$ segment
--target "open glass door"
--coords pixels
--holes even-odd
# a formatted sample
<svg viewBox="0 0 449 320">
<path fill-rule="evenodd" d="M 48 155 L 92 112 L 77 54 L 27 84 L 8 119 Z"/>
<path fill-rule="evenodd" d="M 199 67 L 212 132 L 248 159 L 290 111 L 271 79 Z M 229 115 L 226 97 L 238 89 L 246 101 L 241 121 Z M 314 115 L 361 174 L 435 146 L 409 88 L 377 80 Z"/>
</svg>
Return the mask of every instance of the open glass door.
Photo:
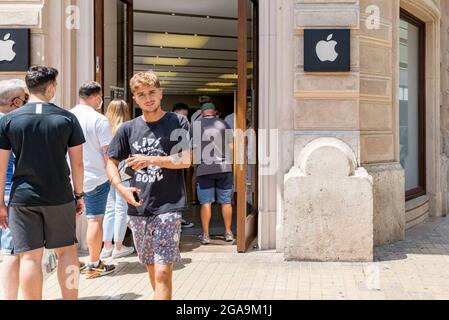
<svg viewBox="0 0 449 320">
<path fill-rule="evenodd" d="M 129 80 L 132 75 L 133 65 L 133 0 L 95 0 L 95 56 L 96 70 L 95 79 L 103 86 L 104 102 L 104 109 L 114 98 L 120 98 L 132 103 L 132 99 L 128 87 Z"/>
<path fill-rule="evenodd" d="M 247 252 L 257 235 L 258 217 L 258 196 L 257 143 L 255 138 L 258 127 L 257 121 L 258 117 L 257 109 L 258 103 L 258 37 L 258 8 L 256 0 L 238 0 L 238 68 L 238 86 L 236 134 L 236 167 L 237 213 L 237 246 L 238 252 Z M 239 138 L 238 132 L 245 132 L 245 139 Z"/>
</svg>

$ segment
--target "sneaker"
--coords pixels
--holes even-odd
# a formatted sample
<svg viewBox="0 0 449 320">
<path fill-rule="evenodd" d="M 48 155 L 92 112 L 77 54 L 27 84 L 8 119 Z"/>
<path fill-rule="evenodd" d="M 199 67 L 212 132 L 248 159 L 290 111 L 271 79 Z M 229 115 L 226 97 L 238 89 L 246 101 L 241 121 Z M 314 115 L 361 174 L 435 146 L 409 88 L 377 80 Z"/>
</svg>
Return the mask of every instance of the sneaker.
<svg viewBox="0 0 449 320">
<path fill-rule="evenodd" d="M 200 243 L 204 245 L 209 245 L 211 242 L 210 237 L 205 235 L 200 235 L 199 238 L 198 237 Z"/>
<path fill-rule="evenodd" d="M 123 258 L 128 256 L 134 253 L 135 251 L 136 250 L 132 247 L 121 246 L 123 247 L 121 248 L 123 249 L 119 250 L 114 249 L 112 254 L 112 258 L 115 259 Z"/>
<path fill-rule="evenodd" d="M 194 224 L 187 221 L 183 219 L 182 219 L 181 223 L 181 227 L 184 229 L 193 228 L 194 226 Z"/>
<path fill-rule="evenodd" d="M 87 268 L 86 264 L 80 261 L 79 262 L 79 269 L 82 274 Z"/>
<path fill-rule="evenodd" d="M 226 233 L 224 236 L 226 242 L 233 242 L 234 240 L 234 236 L 232 232 L 230 233 Z"/>
<path fill-rule="evenodd" d="M 114 265 L 106 265 L 101 261 L 100 260 L 99 266 L 95 268 L 89 266 L 86 273 L 87 274 L 86 278 L 89 280 L 98 278 L 112 273 L 116 270 Z"/>
<path fill-rule="evenodd" d="M 113 253 L 113 249 L 112 248 L 110 249 L 103 248 L 100 255 L 100 259 L 103 260 L 107 259 L 112 257 Z"/>
</svg>

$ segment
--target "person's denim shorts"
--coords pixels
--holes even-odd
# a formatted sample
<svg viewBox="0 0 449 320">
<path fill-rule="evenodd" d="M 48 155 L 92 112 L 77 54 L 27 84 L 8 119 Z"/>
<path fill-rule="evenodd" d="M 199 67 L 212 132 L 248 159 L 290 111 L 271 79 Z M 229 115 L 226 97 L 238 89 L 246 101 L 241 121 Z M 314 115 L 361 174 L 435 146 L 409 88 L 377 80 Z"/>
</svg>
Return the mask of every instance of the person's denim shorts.
<svg viewBox="0 0 449 320">
<path fill-rule="evenodd" d="M 95 190 L 94 190 L 85 194 L 86 215 L 88 219 L 92 219 L 101 217 L 105 215 L 107 202 L 110 189 L 110 184 L 111 183 L 107 182 L 97 187 Z"/>
<path fill-rule="evenodd" d="M 4 255 L 13 255 L 14 253 L 13 240 L 11 232 L 9 228 L 5 230 L 0 229 L 0 246 L 1 250 Z M 8 206 L 9 199 L 9 196 L 5 196 L 5 202 Z"/>
<path fill-rule="evenodd" d="M 221 173 L 219 174 L 214 174 L 202 176 L 197 177 L 197 193 L 198 199 L 201 205 L 211 204 L 215 203 L 222 204 L 233 204 L 233 196 L 234 192 L 233 187 L 233 173 Z"/>
<path fill-rule="evenodd" d="M 13 240 L 11 232 L 9 228 L 5 230 L 0 230 L 0 238 L 1 250 L 4 256 L 5 255 L 14 255 L 14 251 Z"/>
</svg>

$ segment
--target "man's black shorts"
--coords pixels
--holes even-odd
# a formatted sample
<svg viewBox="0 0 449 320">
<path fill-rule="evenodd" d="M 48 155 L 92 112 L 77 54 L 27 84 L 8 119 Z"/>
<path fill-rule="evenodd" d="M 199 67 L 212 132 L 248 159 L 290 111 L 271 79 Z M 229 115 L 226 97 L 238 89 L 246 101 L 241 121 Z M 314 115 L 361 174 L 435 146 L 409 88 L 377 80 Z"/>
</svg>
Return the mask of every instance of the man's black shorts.
<svg viewBox="0 0 449 320">
<path fill-rule="evenodd" d="M 42 248 L 51 249 L 61 248 L 71 246 L 77 243 L 76 238 L 76 205 L 74 201 L 64 205 L 40 207 L 10 207 L 9 212 L 9 223 L 13 239 L 14 252 L 18 254 Z"/>
</svg>

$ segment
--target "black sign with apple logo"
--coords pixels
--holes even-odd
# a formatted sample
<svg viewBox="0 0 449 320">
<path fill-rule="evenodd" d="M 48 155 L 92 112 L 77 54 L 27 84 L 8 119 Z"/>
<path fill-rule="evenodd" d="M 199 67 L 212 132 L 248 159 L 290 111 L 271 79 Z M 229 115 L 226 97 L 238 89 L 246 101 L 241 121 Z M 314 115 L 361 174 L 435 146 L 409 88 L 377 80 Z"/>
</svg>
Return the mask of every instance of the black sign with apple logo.
<svg viewBox="0 0 449 320">
<path fill-rule="evenodd" d="M 30 65 L 30 29 L 0 29 L 0 72 L 20 72 L 27 71 Z"/>
<path fill-rule="evenodd" d="M 304 68 L 306 72 L 349 72 L 351 68 L 351 36 L 350 29 L 306 29 L 304 32 Z"/>
</svg>

